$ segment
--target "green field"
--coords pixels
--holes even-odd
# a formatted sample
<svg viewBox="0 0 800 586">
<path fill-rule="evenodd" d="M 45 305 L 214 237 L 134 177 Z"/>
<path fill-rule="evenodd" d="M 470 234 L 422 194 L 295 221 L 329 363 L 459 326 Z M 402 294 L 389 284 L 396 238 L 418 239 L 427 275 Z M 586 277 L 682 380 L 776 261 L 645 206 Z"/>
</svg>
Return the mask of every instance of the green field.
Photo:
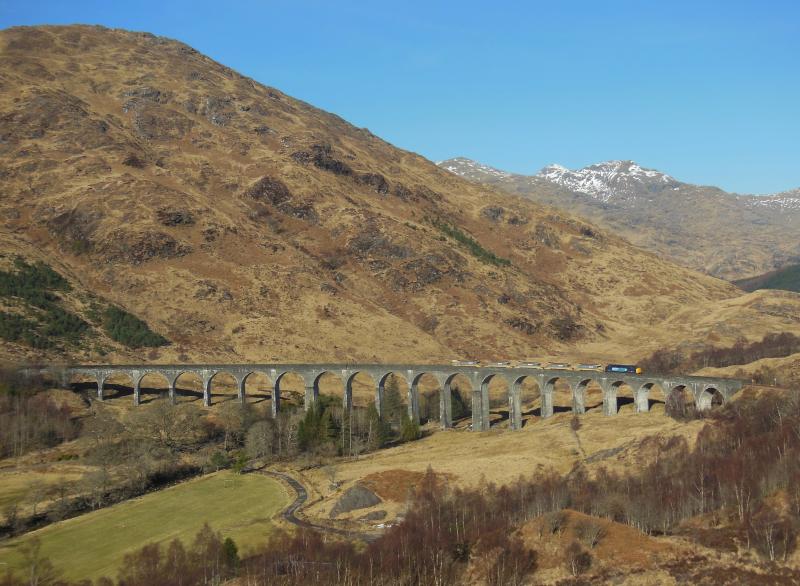
<svg viewBox="0 0 800 586">
<path fill-rule="evenodd" d="M 0 566 L 7 562 L 11 568 L 18 568 L 21 562 L 16 547 L 34 534 L 41 539 L 43 552 L 68 579 L 96 578 L 104 575 L 114 577 L 125 554 L 151 542 L 164 542 L 177 537 L 188 544 L 206 521 L 225 537 L 232 537 L 242 551 L 262 543 L 271 529 L 273 516 L 288 504 L 289 498 L 280 483 L 270 478 L 255 474 L 238 476 L 228 472 L 219 472 L 129 501 L 55 524 L 0 546 Z"/>
</svg>

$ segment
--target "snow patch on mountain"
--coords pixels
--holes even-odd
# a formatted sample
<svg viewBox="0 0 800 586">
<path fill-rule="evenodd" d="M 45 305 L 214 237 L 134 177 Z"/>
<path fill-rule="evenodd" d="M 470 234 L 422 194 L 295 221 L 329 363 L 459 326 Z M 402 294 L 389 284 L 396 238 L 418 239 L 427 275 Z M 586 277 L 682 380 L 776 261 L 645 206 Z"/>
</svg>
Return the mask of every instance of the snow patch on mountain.
<svg viewBox="0 0 800 586">
<path fill-rule="evenodd" d="M 741 196 L 745 204 L 753 208 L 765 208 L 781 210 L 793 210 L 800 211 L 800 189 L 796 189 L 779 193 L 759 196 Z"/>
<path fill-rule="evenodd" d="M 476 178 L 480 176 L 485 177 L 494 177 L 500 179 L 511 177 L 512 174 L 495 168 L 464 157 L 458 157 L 443 161 L 435 163 L 440 167 L 460 176 L 469 178 L 471 177 Z"/>
<path fill-rule="evenodd" d="M 560 165 L 554 164 L 544 167 L 536 176 L 564 187 L 572 191 L 585 194 L 595 199 L 605 202 L 619 199 L 630 200 L 669 189 L 677 189 L 680 183 L 670 176 L 659 171 L 644 168 L 632 161 L 616 161 L 600 162 L 574 171 Z"/>
</svg>

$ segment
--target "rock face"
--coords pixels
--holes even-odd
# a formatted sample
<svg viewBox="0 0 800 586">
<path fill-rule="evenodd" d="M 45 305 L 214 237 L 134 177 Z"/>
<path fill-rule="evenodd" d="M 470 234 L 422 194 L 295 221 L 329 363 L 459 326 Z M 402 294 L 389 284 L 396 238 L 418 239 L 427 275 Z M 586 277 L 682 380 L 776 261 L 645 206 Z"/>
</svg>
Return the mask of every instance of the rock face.
<svg viewBox="0 0 800 586">
<path fill-rule="evenodd" d="M 345 491 L 332 508 L 329 517 L 334 518 L 341 514 L 355 510 L 366 508 L 380 504 L 382 501 L 377 495 L 361 484 L 357 483 Z"/>
<path fill-rule="evenodd" d="M 716 188 L 687 184 L 659 171 L 644 168 L 632 161 L 608 161 L 573 170 L 557 165 L 548 165 L 535 175 L 527 176 L 501 171 L 465 158 L 456 158 L 438 163 L 441 167 L 470 180 L 500 188 L 587 218 L 621 234 L 634 243 L 654 252 L 667 255 L 679 263 L 727 279 L 739 279 L 800 262 L 800 190 L 762 196 L 730 194 Z"/>
<path fill-rule="evenodd" d="M 491 359 L 586 355 L 587 360 L 632 360 L 676 339 L 733 341 L 756 323 L 767 328 L 778 317 L 750 313 L 745 320 L 728 313 L 722 330 L 703 308 L 715 308 L 741 294 L 734 287 L 643 252 L 617 236 L 552 209 L 461 179 L 416 155 L 393 147 L 368 131 L 240 75 L 180 43 L 151 35 L 86 26 L 17 28 L 0 31 L 0 245 L 0 264 L 17 254 L 53 265 L 72 282 L 76 294 L 91 291 L 138 316 L 175 343 L 158 351 L 160 361 L 336 361 L 431 362 L 463 357 Z M 140 353 L 99 356 L 89 343 L 71 358 L 89 362 L 148 359 Z"/>
</svg>

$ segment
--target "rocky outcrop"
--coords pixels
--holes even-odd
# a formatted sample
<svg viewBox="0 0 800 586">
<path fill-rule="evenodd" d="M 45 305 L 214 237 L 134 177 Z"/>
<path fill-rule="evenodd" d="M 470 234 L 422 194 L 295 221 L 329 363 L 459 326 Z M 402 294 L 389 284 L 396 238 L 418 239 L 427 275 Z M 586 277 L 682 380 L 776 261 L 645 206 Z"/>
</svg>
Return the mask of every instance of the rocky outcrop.
<svg viewBox="0 0 800 586">
<path fill-rule="evenodd" d="M 340 160 L 336 159 L 333 155 L 332 146 L 325 144 L 315 144 L 308 150 L 296 151 L 291 155 L 293 160 L 302 164 L 311 164 L 317 168 L 337 175 L 346 176 L 351 176 L 354 174 L 352 168 L 348 165 Z"/>
<path fill-rule="evenodd" d="M 195 217 L 191 211 L 183 209 L 159 209 L 156 213 L 159 223 L 165 226 L 171 227 L 180 226 L 191 226 L 195 225 L 196 221 Z"/>
<path fill-rule="evenodd" d="M 268 203 L 276 206 L 286 202 L 292 198 L 292 194 L 283 182 L 275 178 L 268 176 L 264 176 L 248 188 L 245 192 L 246 196 L 257 201 Z"/>
<path fill-rule="evenodd" d="M 334 505 L 330 512 L 330 517 L 334 518 L 343 513 L 366 508 L 380 504 L 382 501 L 376 494 L 361 484 L 357 483 L 348 489 L 343 494 Z"/>
<path fill-rule="evenodd" d="M 127 233 L 121 232 L 114 235 L 111 240 L 98 251 L 110 261 L 121 261 L 129 264 L 136 265 L 155 259 L 169 259 L 184 256 L 192 252 L 192 246 L 180 242 L 171 236 L 161 232 Z"/>
</svg>

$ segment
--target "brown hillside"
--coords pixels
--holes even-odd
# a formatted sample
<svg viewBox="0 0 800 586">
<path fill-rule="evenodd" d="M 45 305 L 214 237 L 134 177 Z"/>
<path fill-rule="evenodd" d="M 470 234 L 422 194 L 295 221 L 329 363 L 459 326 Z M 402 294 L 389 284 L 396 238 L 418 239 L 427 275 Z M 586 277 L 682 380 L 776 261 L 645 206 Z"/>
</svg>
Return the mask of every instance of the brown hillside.
<svg viewBox="0 0 800 586">
<path fill-rule="evenodd" d="M 95 329 L 82 346 L 66 349 L 76 359 L 223 360 L 444 360 L 460 356 L 521 357 L 579 353 L 600 359 L 634 358 L 681 339 L 731 341 L 753 329 L 800 329 L 800 295 L 764 301 L 768 309 L 733 307 L 736 288 L 638 250 L 624 240 L 548 208 L 462 180 L 417 155 L 397 149 L 367 131 L 236 73 L 181 43 L 147 34 L 85 26 L 14 28 L 0 32 L 0 247 L 7 263 L 14 254 L 49 263 L 76 286 L 64 301 L 79 313 L 96 298 L 114 302 L 141 317 L 173 343 L 159 351 L 129 352 Z M 433 224 L 433 218 L 471 236 L 481 246 L 471 249 Z M 6 344 L 5 357 L 28 358 L 33 352 Z M 486 250 L 512 263 L 497 267 Z"/>
</svg>

